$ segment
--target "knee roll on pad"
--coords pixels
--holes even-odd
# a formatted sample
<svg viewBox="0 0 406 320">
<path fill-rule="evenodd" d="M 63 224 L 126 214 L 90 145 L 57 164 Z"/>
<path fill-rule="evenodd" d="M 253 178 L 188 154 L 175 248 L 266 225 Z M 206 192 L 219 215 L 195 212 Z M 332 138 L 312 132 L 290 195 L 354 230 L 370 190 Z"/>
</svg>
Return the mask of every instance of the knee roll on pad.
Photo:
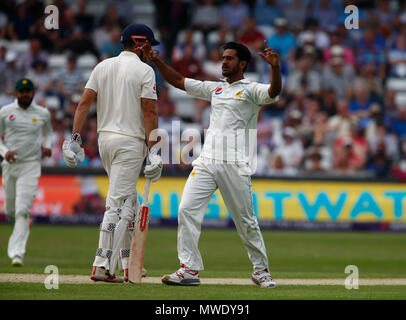
<svg viewBox="0 0 406 320">
<path fill-rule="evenodd" d="M 101 257 L 110 258 L 112 254 L 112 250 L 111 249 L 113 241 L 113 235 L 115 227 L 115 224 L 111 223 L 104 225 L 103 226 L 103 222 L 100 226 L 99 247 L 97 250 L 96 255 Z"/>
<path fill-rule="evenodd" d="M 120 249 L 120 257 L 123 258 L 129 258 L 130 254 L 130 249 Z"/>
<path fill-rule="evenodd" d="M 116 228 L 116 224 L 114 223 L 102 223 L 104 222 L 100 223 L 100 229 L 98 230 L 102 231 L 109 232 L 114 232 L 114 231 Z"/>
<path fill-rule="evenodd" d="M 114 232 L 116 228 L 118 221 L 118 216 L 116 210 L 107 210 L 104 215 L 103 220 L 100 226 L 99 248 L 97 250 L 96 255 L 101 257 L 110 258 L 112 254 L 111 248 L 112 248 Z"/>
<path fill-rule="evenodd" d="M 130 223 L 133 219 L 135 215 L 136 211 L 138 207 L 138 200 L 136 195 L 130 197 L 125 200 L 122 206 L 119 214 L 120 218 L 129 222 Z"/>
<path fill-rule="evenodd" d="M 103 217 L 103 221 L 102 221 L 100 230 L 109 231 L 115 231 L 110 229 L 112 229 L 112 225 L 116 225 L 118 223 L 119 219 L 118 213 L 119 209 L 120 208 L 116 208 L 106 207 L 106 210 Z"/>
<path fill-rule="evenodd" d="M 109 206 L 104 214 L 103 220 L 101 224 L 100 225 L 100 231 L 110 232 L 114 232 L 114 231 L 119 220 L 118 214 L 117 211 L 118 211 L 117 208 L 111 209 Z"/>
<path fill-rule="evenodd" d="M 112 254 L 112 250 L 110 249 L 102 248 L 98 248 L 96 252 L 96 256 L 97 256 L 110 259 L 110 258 Z"/>
<path fill-rule="evenodd" d="M 100 231 L 109 232 L 114 232 L 116 225 L 116 223 L 106 223 L 102 222 L 100 225 L 100 229 L 99 229 Z"/>
</svg>

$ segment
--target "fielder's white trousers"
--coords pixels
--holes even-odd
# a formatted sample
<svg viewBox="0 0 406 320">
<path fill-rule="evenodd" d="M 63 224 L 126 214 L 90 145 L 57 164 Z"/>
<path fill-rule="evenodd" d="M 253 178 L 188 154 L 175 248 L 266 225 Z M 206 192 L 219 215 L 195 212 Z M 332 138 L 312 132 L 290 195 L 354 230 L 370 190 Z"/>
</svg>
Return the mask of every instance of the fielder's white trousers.
<svg viewBox="0 0 406 320">
<path fill-rule="evenodd" d="M 100 132 L 98 139 L 99 152 L 104 168 L 108 174 L 109 182 L 109 187 L 106 202 L 106 209 L 102 223 L 106 225 L 110 223 L 115 224 L 118 222 L 118 210 L 123 204 L 124 200 L 131 196 L 137 195 L 137 191 L 136 187 L 142 167 L 147 151 L 145 141 L 132 137 L 114 133 Z M 108 258 L 104 256 L 100 256 L 96 255 L 93 266 L 103 267 L 107 268 L 108 264 Z M 99 243 L 99 247 L 107 250 L 111 248 L 112 240 L 107 241 L 101 231 Z M 124 238 L 123 248 L 126 249 L 130 247 L 131 238 L 129 232 Z"/>
<path fill-rule="evenodd" d="M 181 263 L 193 270 L 203 270 L 204 268 L 201 255 L 198 248 L 198 243 L 201 231 L 201 227 L 208 204 L 214 192 L 219 189 L 228 210 L 233 220 L 239 235 L 248 253 L 248 256 L 252 263 L 254 270 L 262 270 L 268 268 L 268 261 L 264 242 L 253 207 L 251 181 L 249 168 L 246 164 L 228 163 L 215 164 L 211 159 L 199 158 L 193 163 L 194 167 L 185 185 L 179 209 L 178 222 L 178 257 Z M 217 250 L 222 250 L 220 242 Z M 225 259 L 228 252 L 224 252 Z"/>
<path fill-rule="evenodd" d="M 13 231 L 8 243 L 8 255 L 11 259 L 16 256 L 23 258 L 26 252 L 26 245 L 30 234 L 29 225 L 30 211 L 35 197 L 38 185 L 38 180 L 41 174 L 41 166 L 40 161 L 16 162 L 11 164 L 4 160 L 2 163 L 2 182 L 5 194 L 5 212 L 7 216 L 15 221 Z"/>
</svg>

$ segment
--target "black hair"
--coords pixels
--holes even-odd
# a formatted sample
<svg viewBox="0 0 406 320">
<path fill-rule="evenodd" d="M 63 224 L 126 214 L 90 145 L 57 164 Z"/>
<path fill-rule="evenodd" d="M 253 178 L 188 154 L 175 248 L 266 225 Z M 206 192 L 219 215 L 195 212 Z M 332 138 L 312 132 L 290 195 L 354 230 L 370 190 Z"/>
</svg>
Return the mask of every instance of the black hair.
<svg viewBox="0 0 406 320">
<path fill-rule="evenodd" d="M 124 41 L 122 42 L 124 49 L 134 49 L 135 45 L 134 41 L 130 40 L 126 40 L 128 41 Z"/>
<path fill-rule="evenodd" d="M 246 69 L 251 59 L 251 54 L 248 48 L 242 44 L 241 43 L 233 42 L 227 42 L 223 47 L 224 50 L 229 49 L 231 49 L 236 50 L 238 59 L 241 61 L 245 61 L 247 62 L 246 66 L 243 71 L 245 72 Z"/>
</svg>

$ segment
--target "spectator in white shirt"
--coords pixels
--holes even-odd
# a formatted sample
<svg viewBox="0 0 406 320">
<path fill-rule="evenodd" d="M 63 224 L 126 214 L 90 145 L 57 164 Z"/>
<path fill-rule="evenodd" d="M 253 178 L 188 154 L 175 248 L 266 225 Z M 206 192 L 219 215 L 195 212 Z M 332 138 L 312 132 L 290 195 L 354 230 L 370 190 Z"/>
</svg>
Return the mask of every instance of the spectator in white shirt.
<svg viewBox="0 0 406 320">
<path fill-rule="evenodd" d="M 222 78 L 221 65 L 222 65 L 221 58 L 221 53 L 219 49 L 215 47 L 212 47 L 209 52 L 208 59 L 204 61 L 202 67 L 203 71 L 207 77 L 208 79 L 206 80 L 217 80 Z"/>
<path fill-rule="evenodd" d="M 282 158 L 285 167 L 290 168 L 297 170 L 299 169 L 303 158 L 304 152 L 303 146 L 301 141 L 297 137 L 296 130 L 291 127 L 284 128 L 282 133 L 283 139 L 281 144 L 277 146 L 273 152 L 275 156 L 278 155 Z"/>
<path fill-rule="evenodd" d="M 204 0 L 202 4 L 195 7 L 192 14 L 192 25 L 197 29 L 202 31 L 206 37 L 209 32 L 215 30 L 219 27 L 221 23 L 220 10 L 218 6 L 216 6 L 213 0 Z"/>
</svg>

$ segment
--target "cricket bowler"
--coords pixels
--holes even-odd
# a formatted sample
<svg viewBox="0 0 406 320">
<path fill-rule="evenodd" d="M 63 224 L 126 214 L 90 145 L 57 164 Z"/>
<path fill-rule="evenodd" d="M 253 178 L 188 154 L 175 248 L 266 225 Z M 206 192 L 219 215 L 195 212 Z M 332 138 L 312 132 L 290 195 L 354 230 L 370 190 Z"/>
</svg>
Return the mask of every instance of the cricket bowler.
<svg viewBox="0 0 406 320">
<path fill-rule="evenodd" d="M 131 24 L 123 30 L 121 39 L 124 49 L 117 57 L 106 59 L 99 63 L 93 70 L 85 87 L 83 95 L 75 113 L 72 136 L 70 140 L 63 143 L 63 151 L 65 162 L 71 167 L 75 167 L 78 161 L 83 161 L 84 151 L 81 145 L 81 132 L 91 105 L 97 99 L 97 126 L 99 151 L 103 165 L 108 175 L 109 181 L 109 187 L 106 202 L 106 208 L 100 228 L 99 243 L 93 265 L 91 279 L 95 281 L 116 282 L 127 281 L 128 265 L 132 232 L 132 221 L 139 205 L 137 199 L 137 184 L 144 160 L 148 153 L 148 162 L 144 170 L 145 177 L 155 181 L 160 178 L 162 169 L 162 160 L 153 147 L 156 141 L 149 141 L 150 134 L 158 125 L 156 83 L 154 70 L 146 62 L 140 46 L 148 40 L 151 45 L 159 44 L 150 28 L 142 24 Z M 110 259 L 115 253 L 113 248 L 120 248 L 121 267 L 125 275 L 124 279 L 115 276 L 115 266 L 110 271 Z"/>
<path fill-rule="evenodd" d="M 5 195 L 5 214 L 14 221 L 14 228 L 8 243 L 8 254 L 13 266 L 23 266 L 24 256 L 26 252 L 26 246 L 30 232 L 30 211 L 37 191 L 38 181 L 41 174 L 41 157 L 51 157 L 51 141 L 52 129 L 50 113 L 46 108 L 35 104 L 34 99 L 35 91 L 33 82 L 29 79 L 25 78 L 18 80 L 15 86 L 16 99 L 13 103 L 3 106 L 0 110 L 0 136 L 4 136 L 4 141 L 0 140 L 0 154 L 3 158 L 2 165 L 2 182 Z"/>
<path fill-rule="evenodd" d="M 178 213 L 178 257 L 180 261 L 180 268 L 175 272 L 162 278 L 163 283 L 169 285 L 200 285 L 199 271 L 204 269 L 202 258 L 198 248 L 201 226 L 208 204 L 214 192 L 219 189 L 253 265 L 252 281 L 262 288 L 274 288 L 278 285 L 272 278 L 269 270 L 266 250 L 264 242 L 253 207 L 249 160 L 246 150 L 246 140 L 240 136 L 252 129 L 256 129 L 259 110 L 261 105 L 273 103 L 278 100 L 281 89 L 281 77 L 278 54 L 268 46 L 265 40 L 265 51 L 257 54 L 271 66 L 271 85 L 252 82 L 244 78 L 244 72 L 251 58 L 250 50 L 243 45 L 235 42 L 225 43 L 222 59 L 222 74 L 225 78 L 221 82 L 209 81 L 200 81 L 184 77 L 159 59 L 148 43 L 143 46 L 143 51 L 148 60 L 152 61 L 165 80 L 175 87 L 185 91 L 190 96 L 211 102 L 210 124 L 206 134 L 203 148 L 198 158 L 192 163 L 193 167 L 185 185 Z M 228 138 L 225 145 L 223 137 Z M 247 146 L 253 149 L 254 145 Z"/>
</svg>

